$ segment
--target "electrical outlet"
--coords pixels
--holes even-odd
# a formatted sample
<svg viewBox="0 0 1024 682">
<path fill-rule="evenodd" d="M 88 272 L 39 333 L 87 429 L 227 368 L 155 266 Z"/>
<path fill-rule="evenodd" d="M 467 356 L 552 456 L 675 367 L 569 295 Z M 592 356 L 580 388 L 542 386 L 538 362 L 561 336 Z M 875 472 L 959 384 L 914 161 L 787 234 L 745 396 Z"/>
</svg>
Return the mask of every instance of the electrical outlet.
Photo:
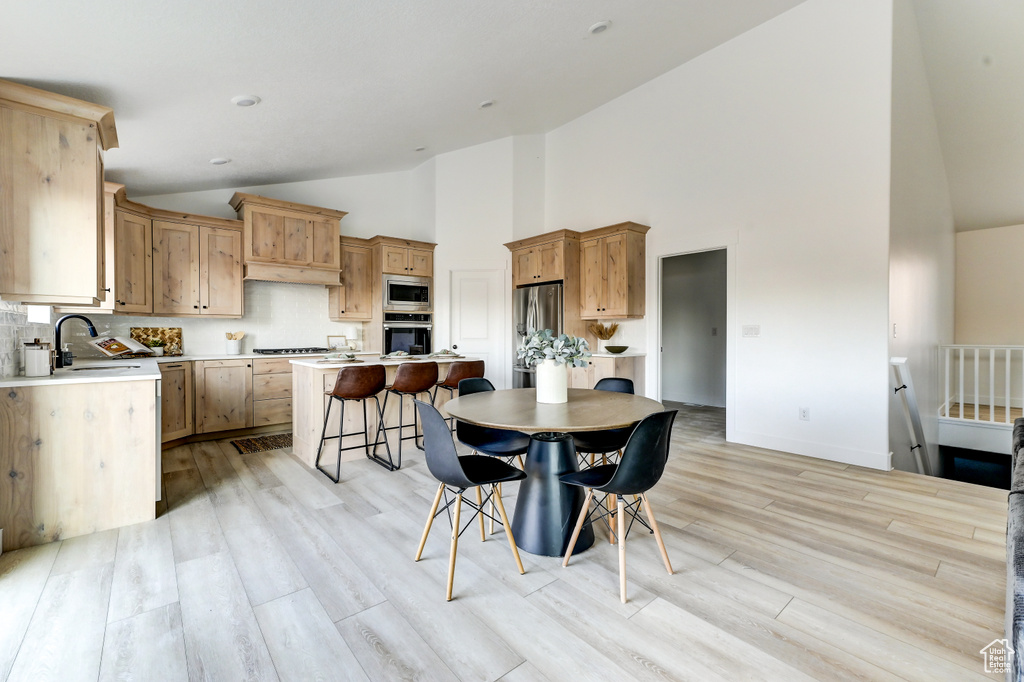
<svg viewBox="0 0 1024 682">
<path fill-rule="evenodd" d="M 760 325 L 742 325 L 742 336 L 746 338 L 755 338 L 760 337 Z"/>
<path fill-rule="evenodd" d="M 805 421 L 810 421 L 809 408 L 805 407 L 799 407 L 799 419 Z"/>
</svg>

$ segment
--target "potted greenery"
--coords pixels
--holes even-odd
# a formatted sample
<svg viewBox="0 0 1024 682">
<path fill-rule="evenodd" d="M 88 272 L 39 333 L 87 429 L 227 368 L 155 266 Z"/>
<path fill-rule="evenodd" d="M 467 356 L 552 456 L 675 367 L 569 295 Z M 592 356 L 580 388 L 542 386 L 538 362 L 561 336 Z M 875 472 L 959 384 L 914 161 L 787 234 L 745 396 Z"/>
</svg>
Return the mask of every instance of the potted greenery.
<svg viewBox="0 0 1024 682">
<path fill-rule="evenodd" d="M 587 367 L 587 360 L 591 355 L 588 342 L 582 337 L 575 337 L 564 334 L 556 336 L 551 328 L 532 332 L 525 336 L 517 351 L 517 357 L 536 367 L 537 387 L 537 402 L 546 403 L 567 403 L 568 367 Z"/>
<path fill-rule="evenodd" d="M 162 339 L 155 337 L 151 337 L 145 344 L 152 349 L 154 356 L 162 356 L 164 353 L 164 349 L 166 342 Z"/>
</svg>

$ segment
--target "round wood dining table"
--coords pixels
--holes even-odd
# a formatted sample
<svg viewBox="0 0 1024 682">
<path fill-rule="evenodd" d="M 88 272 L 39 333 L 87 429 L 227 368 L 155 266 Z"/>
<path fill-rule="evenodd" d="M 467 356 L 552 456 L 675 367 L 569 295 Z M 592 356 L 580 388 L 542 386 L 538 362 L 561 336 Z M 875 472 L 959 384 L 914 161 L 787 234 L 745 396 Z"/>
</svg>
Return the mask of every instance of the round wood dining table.
<svg viewBox="0 0 1024 682">
<path fill-rule="evenodd" d="M 564 556 L 584 500 L 583 488 L 561 484 L 559 476 L 578 470 L 577 457 L 571 433 L 629 427 L 651 414 L 665 410 L 660 402 L 637 395 L 587 389 L 568 389 L 568 402 L 559 404 L 537 403 L 535 388 L 479 392 L 454 399 L 443 405 L 448 414 L 456 419 L 480 426 L 531 433 L 531 440 L 525 463 L 526 478 L 520 486 L 512 522 L 512 530 L 518 547 L 528 553 L 550 556 Z M 577 539 L 574 553 L 588 549 L 593 542 L 593 530 L 588 523 Z"/>
</svg>

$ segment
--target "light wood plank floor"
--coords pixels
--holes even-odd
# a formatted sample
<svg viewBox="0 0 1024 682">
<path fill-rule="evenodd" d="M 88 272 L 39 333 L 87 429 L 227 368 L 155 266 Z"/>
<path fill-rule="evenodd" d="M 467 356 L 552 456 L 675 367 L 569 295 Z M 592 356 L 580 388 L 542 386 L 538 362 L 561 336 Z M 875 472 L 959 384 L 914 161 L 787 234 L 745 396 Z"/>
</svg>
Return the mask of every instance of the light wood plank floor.
<svg viewBox="0 0 1024 682">
<path fill-rule="evenodd" d="M 501 531 L 482 542 L 474 525 L 460 538 L 454 601 L 444 602 L 449 527 L 440 518 L 419 564 L 411 560 L 436 487 L 419 454 L 409 455 L 401 471 L 390 473 L 365 460 L 345 465 L 340 486 L 303 466 L 285 450 L 240 456 L 227 441 L 182 446 L 164 454 L 166 508 L 156 521 L 0 556 L 0 677 L 15 680 L 353 679 L 522 680 L 984 680 L 980 650 L 1003 631 L 1005 492 L 899 472 L 880 472 L 724 442 L 724 413 L 714 408 L 684 407 L 676 422 L 669 468 L 651 496 L 676 573 L 667 575 L 652 536 L 635 532 L 628 537 L 629 603 L 618 600 L 617 548 L 601 541 L 562 569 L 559 560 L 522 554 L 528 573 L 519 576 Z M 515 486 L 506 486 L 506 507 L 514 507 Z"/>
</svg>

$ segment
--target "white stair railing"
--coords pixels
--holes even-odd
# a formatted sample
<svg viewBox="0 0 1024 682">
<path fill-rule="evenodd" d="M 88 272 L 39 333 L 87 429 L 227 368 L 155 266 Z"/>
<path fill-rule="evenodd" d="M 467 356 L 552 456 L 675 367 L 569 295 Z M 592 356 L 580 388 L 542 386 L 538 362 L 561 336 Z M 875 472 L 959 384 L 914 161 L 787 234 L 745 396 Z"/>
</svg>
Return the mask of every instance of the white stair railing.
<svg viewBox="0 0 1024 682">
<path fill-rule="evenodd" d="M 1024 404 L 1024 346 L 962 345 L 940 346 L 942 357 L 944 377 L 944 398 L 939 410 L 939 417 L 974 422 L 998 424 L 1012 424 L 1011 408 L 1021 408 Z"/>
</svg>

